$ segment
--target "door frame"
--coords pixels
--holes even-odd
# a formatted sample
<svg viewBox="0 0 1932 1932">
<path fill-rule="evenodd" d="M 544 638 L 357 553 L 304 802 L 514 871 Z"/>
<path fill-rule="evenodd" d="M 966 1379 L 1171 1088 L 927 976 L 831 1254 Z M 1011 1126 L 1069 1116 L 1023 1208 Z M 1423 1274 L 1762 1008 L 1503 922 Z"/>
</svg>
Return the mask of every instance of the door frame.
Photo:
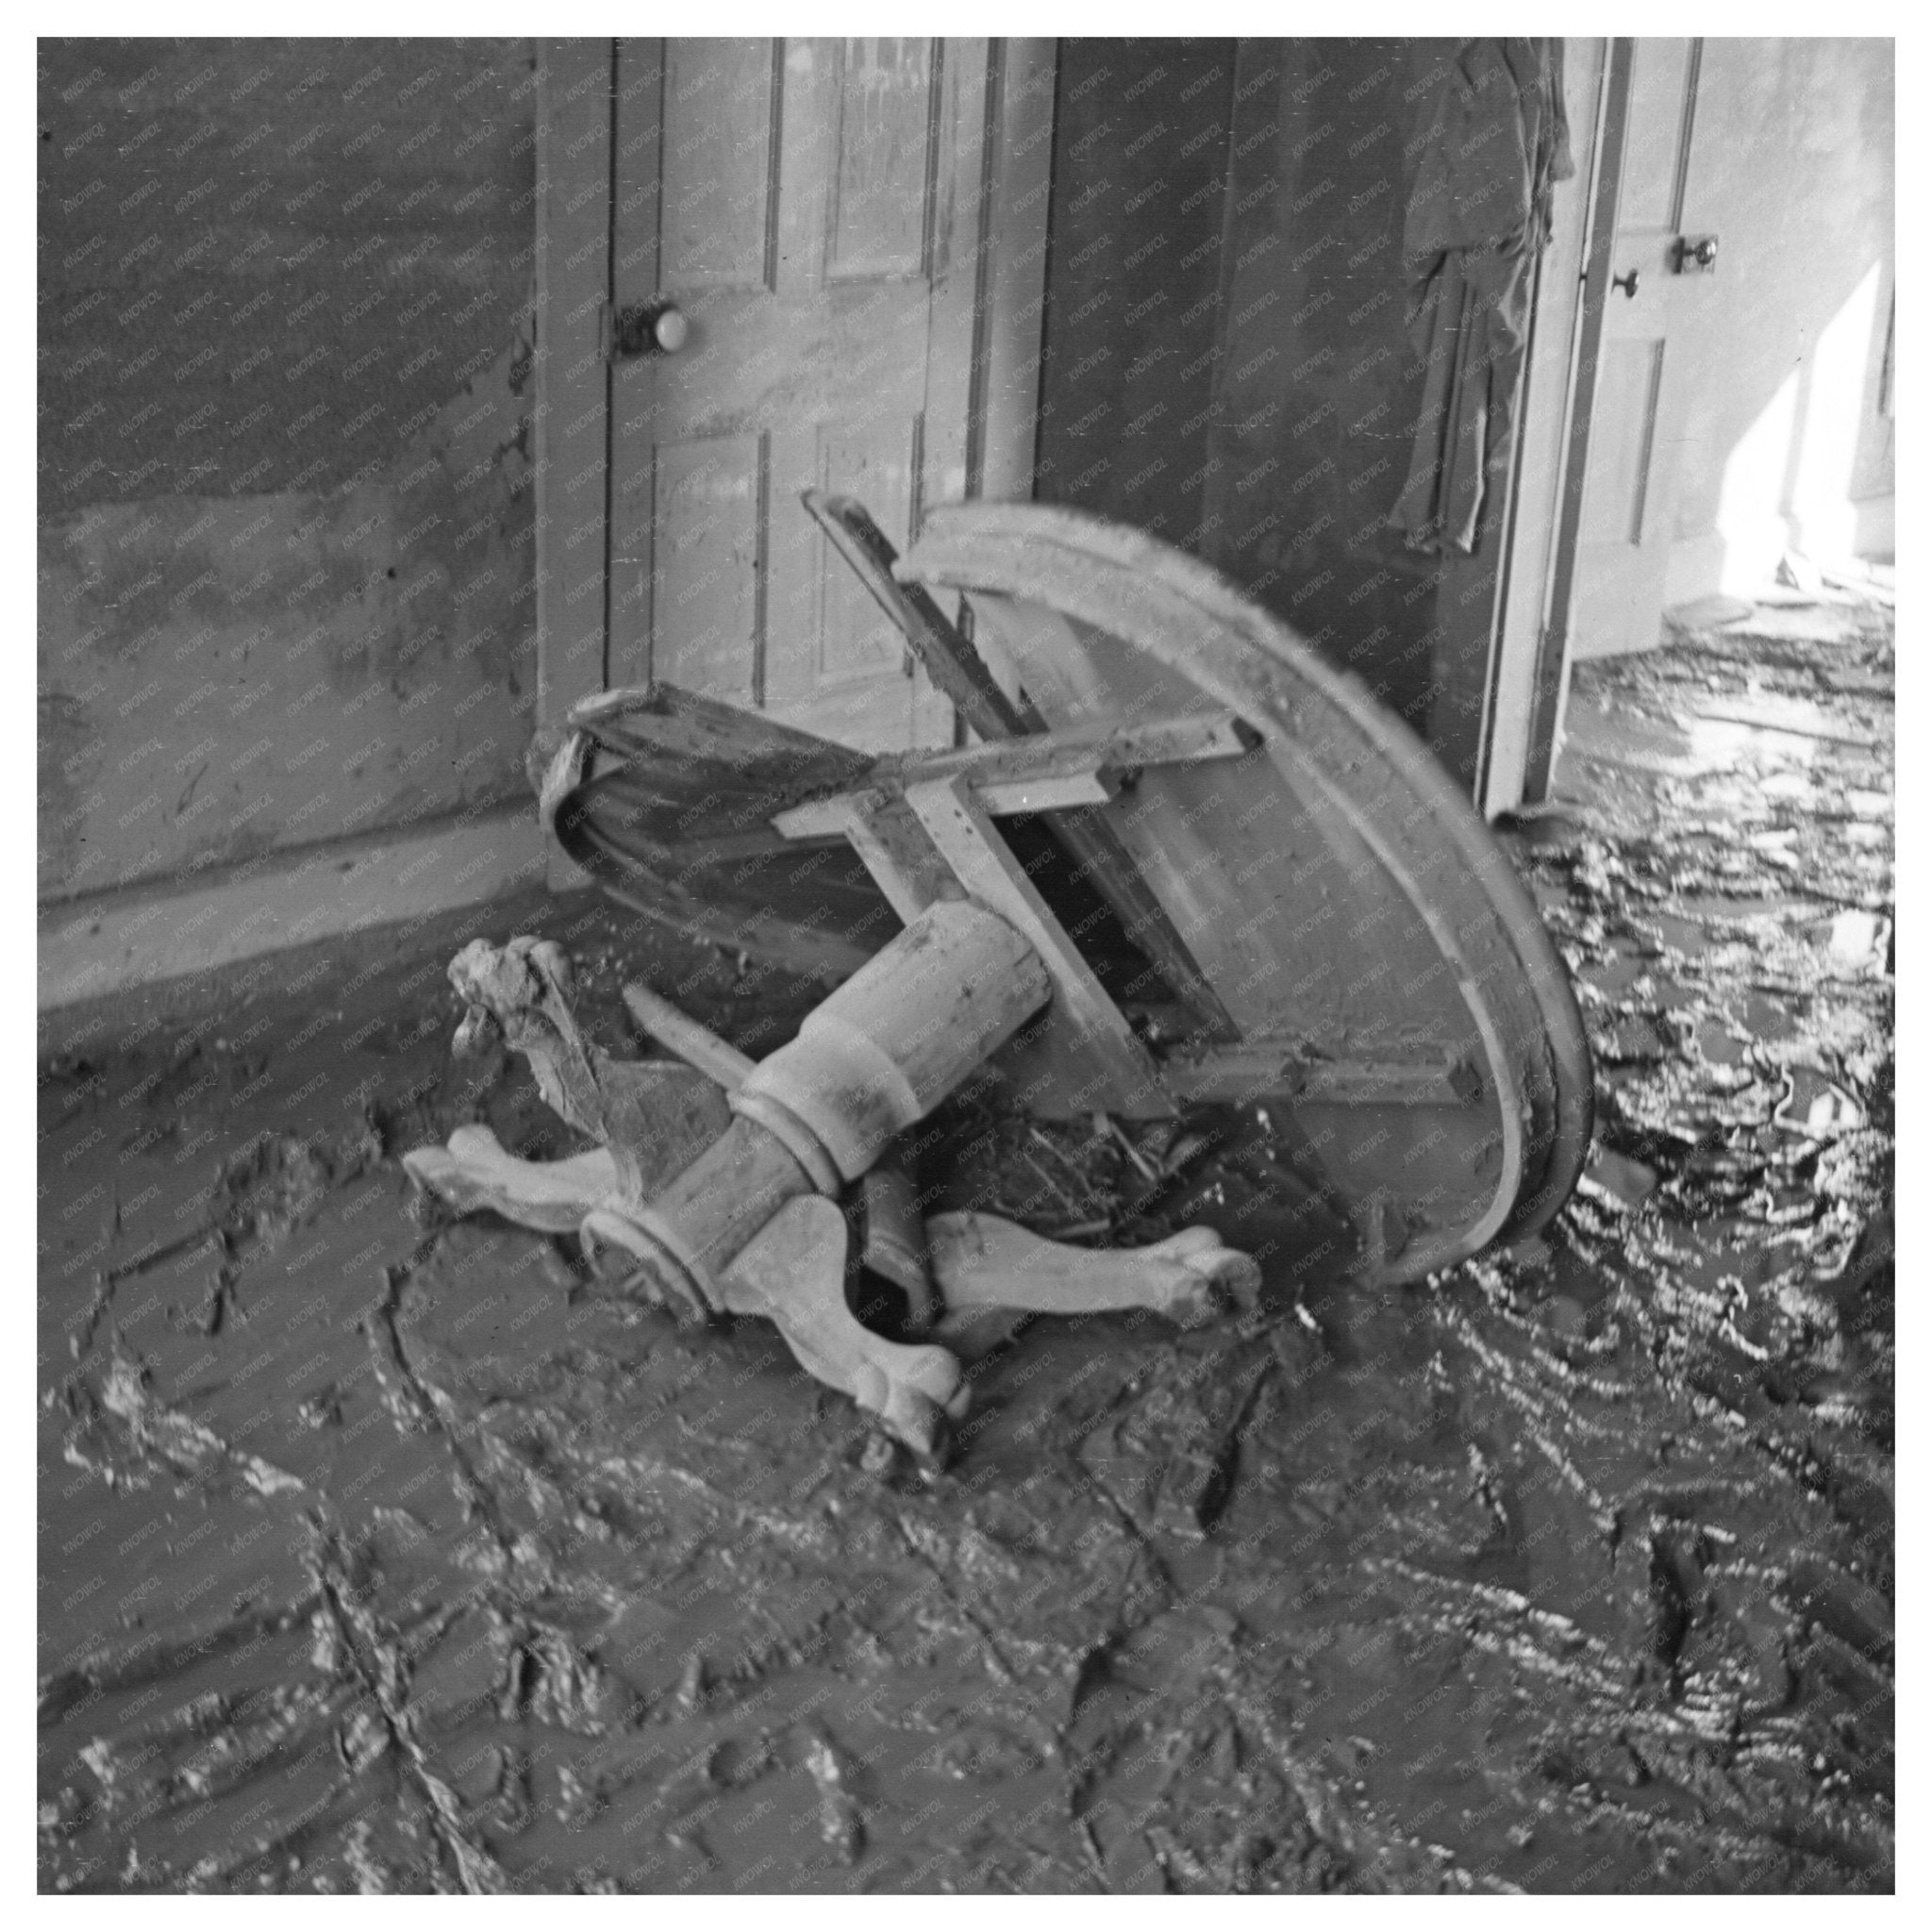
<svg viewBox="0 0 1932 1932">
<path fill-rule="evenodd" d="M 1577 193 L 1557 198 L 1550 242 L 1539 262 L 1525 371 L 1516 476 L 1509 514 L 1499 637 L 1484 740 L 1478 806 L 1486 818 L 1548 799 L 1569 689 L 1576 556 L 1602 334 L 1615 235 L 1634 44 L 1630 38 L 1570 38 L 1565 40 L 1565 69 L 1580 80 L 1574 94 L 1591 106 L 1571 123 Z"/>
<path fill-rule="evenodd" d="M 538 41 L 535 425 L 536 608 L 539 732 L 554 730 L 575 702 L 606 688 L 609 663 L 612 381 L 605 348 L 615 205 L 613 142 L 616 42 L 608 38 Z M 967 460 L 967 496 L 1023 500 L 1032 495 L 1044 313 L 1045 262 L 1058 42 L 1050 39 L 992 39 L 989 43 L 988 120 L 976 260 Z M 552 886 L 582 880 L 576 867 L 556 855 Z"/>
</svg>

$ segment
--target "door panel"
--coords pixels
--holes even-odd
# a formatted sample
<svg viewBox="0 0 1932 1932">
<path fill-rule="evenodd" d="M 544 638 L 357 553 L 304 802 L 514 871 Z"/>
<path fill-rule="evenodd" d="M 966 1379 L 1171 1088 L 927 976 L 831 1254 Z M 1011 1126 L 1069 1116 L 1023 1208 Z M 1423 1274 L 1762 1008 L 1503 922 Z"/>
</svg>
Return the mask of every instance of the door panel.
<svg viewBox="0 0 1932 1932">
<path fill-rule="evenodd" d="M 1634 42 L 1610 275 L 1624 286 L 1609 286 L 1605 301 L 1577 548 L 1573 649 L 1584 657 L 1649 648 L 1659 641 L 1683 413 L 1679 363 L 1669 341 L 1674 309 L 1686 288 L 1676 261 L 1695 120 L 1701 42 L 1646 37 Z"/>
<path fill-rule="evenodd" d="M 1587 542 L 1624 546 L 1641 543 L 1664 347 L 1660 339 L 1622 338 L 1607 342 L 1601 354 L 1597 393 L 1604 423 L 1593 450 L 1594 467 L 1585 499 L 1582 535 Z"/>
<path fill-rule="evenodd" d="M 622 42 L 617 53 L 612 293 L 616 306 L 670 296 L 691 323 L 684 351 L 622 360 L 612 372 L 610 681 L 624 685 L 659 677 L 766 709 L 783 721 L 869 750 L 951 741 L 953 715 L 797 503 L 812 485 L 861 496 L 896 544 L 909 544 L 924 503 L 965 494 L 988 57 L 984 42 L 857 39 Z"/>
<path fill-rule="evenodd" d="M 931 42 L 912 40 L 847 41 L 841 62 L 833 207 L 827 252 L 827 275 L 834 279 L 919 275 L 926 264 L 937 101 L 933 98 L 934 49 Z"/>
<path fill-rule="evenodd" d="M 822 602 L 810 628 L 819 640 L 819 658 L 812 674 L 819 686 L 879 678 L 898 668 L 903 647 L 899 632 L 850 569 L 834 558 L 821 556 L 814 569 Z M 819 480 L 822 488 L 858 496 L 888 531 L 910 528 L 913 500 L 912 483 L 920 457 L 913 440 L 899 447 L 829 425 L 819 437 Z"/>
<path fill-rule="evenodd" d="M 667 42 L 662 99 L 663 185 L 660 287 L 682 293 L 707 289 L 753 290 L 770 287 L 774 249 L 772 127 L 783 83 L 771 42 L 750 40 L 705 42 Z"/>
<path fill-rule="evenodd" d="M 763 437 L 755 434 L 659 443 L 655 453 L 654 604 L 661 614 L 662 642 L 655 671 L 669 682 L 731 701 L 749 702 L 753 699 L 752 663 L 741 643 L 758 629 L 760 491 L 767 466 Z"/>
</svg>

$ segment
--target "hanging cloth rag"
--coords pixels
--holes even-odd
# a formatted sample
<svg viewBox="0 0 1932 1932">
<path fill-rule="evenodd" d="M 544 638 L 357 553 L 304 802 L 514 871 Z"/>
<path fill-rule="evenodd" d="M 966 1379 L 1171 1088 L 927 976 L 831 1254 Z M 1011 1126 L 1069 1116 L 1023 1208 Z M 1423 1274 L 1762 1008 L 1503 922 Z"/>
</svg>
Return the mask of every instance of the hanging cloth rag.
<svg viewBox="0 0 1932 1932">
<path fill-rule="evenodd" d="M 1574 175 L 1563 108 L 1559 39 L 1487 39 L 1459 42 L 1412 91 L 1423 102 L 1417 170 L 1406 208 L 1403 245 L 1410 340 L 1425 371 L 1409 475 L 1390 520 L 1414 549 L 1474 552 L 1489 491 L 1507 475 L 1525 343 L 1534 258 L 1548 237 L 1553 183 Z"/>
</svg>

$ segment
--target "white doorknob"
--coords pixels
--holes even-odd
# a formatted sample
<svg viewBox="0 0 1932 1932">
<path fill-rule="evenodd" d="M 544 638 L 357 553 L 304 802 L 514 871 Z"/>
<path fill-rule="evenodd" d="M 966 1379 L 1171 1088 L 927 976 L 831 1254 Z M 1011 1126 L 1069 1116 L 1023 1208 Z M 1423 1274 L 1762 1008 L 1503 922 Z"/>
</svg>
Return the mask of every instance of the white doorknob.
<svg viewBox="0 0 1932 1932">
<path fill-rule="evenodd" d="M 651 354 L 675 354 L 684 346 L 690 336 L 690 320 L 675 301 L 659 297 L 647 302 L 625 305 L 614 312 L 611 332 L 610 351 L 616 358 L 629 358 Z"/>
</svg>

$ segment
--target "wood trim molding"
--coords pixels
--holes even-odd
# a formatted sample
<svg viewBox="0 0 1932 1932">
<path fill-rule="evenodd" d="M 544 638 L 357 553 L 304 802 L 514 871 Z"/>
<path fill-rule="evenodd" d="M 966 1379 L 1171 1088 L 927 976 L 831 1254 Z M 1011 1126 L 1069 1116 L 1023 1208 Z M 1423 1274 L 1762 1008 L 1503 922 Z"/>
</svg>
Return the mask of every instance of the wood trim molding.
<svg viewBox="0 0 1932 1932">
<path fill-rule="evenodd" d="M 43 908 L 38 921 L 37 1009 L 42 1013 L 236 963 L 255 956 L 461 908 L 543 882 L 544 844 L 531 804 L 520 801 L 406 833 L 314 845 L 293 853 L 265 854 L 201 885 L 173 880 L 149 888 L 125 889 Z"/>
<path fill-rule="evenodd" d="M 605 687 L 608 625 L 609 369 L 602 347 L 610 285 L 611 197 L 609 193 L 614 46 L 609 39 L 541 40 L 538 44 L 535 422 L 536 594 L 539 730 L 555 729 L 575 701 Z M 588 876 L 560 852 L 554 855 L 548 882 L 558 891 L 585 884 Z M 601 167 L 608 192 L 573 197 L 572 187 Z"/>
<path fill-rule="evenodd" d="M 977 461 L 969 468 L 969 494 L 998 500 L 1029 500 L 1033 497 L 1043 338 L 1046 259 L 1058 65 L 1058 42 L 1045 39 L 1009 39 L 990 43 L 989 146 L 982 240 L 984 273 L 975 346 Z"/>
<path fill-rule="evenodd" d="M 1530 782 L 1532 766 L 1541 766 L 1547 785 L 1548 753 L 1537 759 L 1540 659 L 1547 628 L 1570 453 L 1583 317 L 1583 275 L 1590 241 L 1607 50 L 1604 38 L 1570 38 L 1565 41 L 1565 68 L 1574 176 L 1557 190 L 1551 238 L 1541 258 L 1521 416 L 1522 423 L 1491 715 L 1479 808 L 1490 819 L 1541 794 Z"/>
<path fill-rule="evenodd" d="M 1593 149 L 1589 168 L 1579 165 L 1579 178 L 1589 180 L 1587 234 L 1579 262 L 1578 320 L 1564 418 L 1567 439 L 1561 462 L 1543 615 L 1538 638 L 1521 801 L 1539 804 L 1547 798 L 1553 782 L 1570 679 L 1570 646 L 1576 558 L 1602 332 L 1615 236 L 1630 95 L 1633 40 L 1622 37 L 1609 40 L 1603 53 Z"/>
</svg>

